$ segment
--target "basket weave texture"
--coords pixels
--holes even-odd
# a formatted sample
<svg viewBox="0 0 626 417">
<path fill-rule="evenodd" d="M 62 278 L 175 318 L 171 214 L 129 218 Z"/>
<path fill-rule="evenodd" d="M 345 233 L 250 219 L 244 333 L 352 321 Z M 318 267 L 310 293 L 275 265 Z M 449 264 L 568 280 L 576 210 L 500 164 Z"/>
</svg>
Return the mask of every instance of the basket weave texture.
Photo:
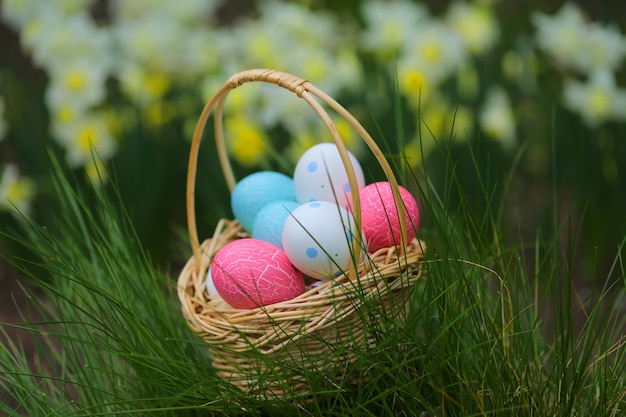
<svg viewBox="0 0 626 417">
<path fill-rule="evenodd" d="M 307 394 L 310 385 L 303 375 L 319 374 L 336 385 L 343 383 L 345 367 L 356 359 L 355 351 L 373 343 L 371 332 L 380 316 L 391 317 L 400 324 L 405 316 L 408 293 L 413 284 L 420 279 L 424 248 L 420 240 L 406 241 L 406 223 L 402 224 L 402 239 L 398 246 L 382 249 L 373 254 L 359 253 L 362 242 L 356 236 L 353 249 L 357 262 L 345 273 L 310 290 L 291 300 L 253 309 L 235 309 L 218 297 L 210 298 L 205 287 L 206 275 L 215 253 L 228 242 L 251 236 L 236 220 L 220 220 L 212 237 L 199 242 L 196 224 L 194 191 L 199 147 L 204 128 L 210 115 L 214 112 L 215 136 L 220 164 L 230 191 L 234 189 L 236 181 L 226 149 L 222 123 L 224 102 L 231 90 L 249 82 L 265 82 L 287 89 L 306 101 L 322 120 L 339 150 L 352 190 L 358 190 L 356 179 L 346 148 L 332 120 L 320 102 L 324 103 L 351 124 L 373 153 L 391 184 L 400 218 L 404 220 L 404 211 L 396 179 L 387 161 L 373 139 L 353 116 L 333 99 L 304 79 L 277 70 L 253 69 L 232 75 L 206 104 L 197 125 L 190 151 L 187 188 L 187 208 L 188 226 L 193 254 L 179 275 L 177 288 L 183 314 L 191 328 L 206 341 L 212 357 L 213 365 L 219 375 L 245 391 L 266 395 Z M 356 226 L 360 231 L 360 209 L 358 193 L 353 193 L 352 205 Z"/>
</svg>

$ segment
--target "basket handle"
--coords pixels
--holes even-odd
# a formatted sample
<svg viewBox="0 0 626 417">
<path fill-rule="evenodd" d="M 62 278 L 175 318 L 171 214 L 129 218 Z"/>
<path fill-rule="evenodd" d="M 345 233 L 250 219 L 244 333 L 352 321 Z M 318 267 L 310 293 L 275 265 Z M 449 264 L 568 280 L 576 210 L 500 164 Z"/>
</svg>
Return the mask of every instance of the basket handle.
<svg viewBox="0 0 626 417">
<path fill-rule="evenodd" d="M 216 144 L 220 164 L 230 191 L 234 189 L 236 181 L 225 144 L 223 129 L 223 111 L 225 101 L 230 91 L 246 83 L 253 82 L 267 82 L 289 90 L 308 103 L 323 122 L 337 147 L 346 171 L 352 194 L 353 215 L 357 229 L 361 230 L 361 215 L 359 193 L 356 177 L 347 149 L 334 123 L 318 99 L 330 107 L 353 127 L 370 149 L 390 183 L 400 220 L 401 232 L 401 242 L 407 242 L 407 226 L 404 206 L 401 198 L 397 180 L 389 164 L 381 150 L 373 139 L 352 114 L 331 97 L 306 80 L 284 72 L 268 69 L 251 69 L 234 74 L 217 91 L 205 105 L 196 126 L 191 145 L 188 168 L 186 198 L 188 226 L 193 254 L 199 266 L 201 262 L 201 253 L 195 213 L 195 186 L 199 148 L 204 128 L 211 113 L 215 110 L 214 123 Z M 360 233 L 356 233 L 354 243 L 355 259 L 359 259 L 359 251 L 362 243 Z M 357 273 L 354 269 L 351 273 Z"/>
</svg>

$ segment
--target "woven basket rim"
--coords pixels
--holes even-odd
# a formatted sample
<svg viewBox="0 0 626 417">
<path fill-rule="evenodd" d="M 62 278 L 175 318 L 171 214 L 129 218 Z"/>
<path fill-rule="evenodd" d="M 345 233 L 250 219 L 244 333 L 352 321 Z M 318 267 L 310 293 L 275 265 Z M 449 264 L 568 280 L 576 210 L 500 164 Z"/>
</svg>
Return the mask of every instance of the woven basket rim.
<svg viewBox="0 0 626 417">
<path fill-rule="evenodd" d="M 184 316 L 195 331 L 206 336 L 213 334 L 214 341 L 208 343 L 223 347 L 227 344 L 221 336 L 226 333 L 258 334 L 261 338 L 240 349 L 245 350 L 261 348 L 272 352 L 281 348 L 283 344 L 270 340 L 274 332 L 268 328 L 275 327 L 285 332 L 285 341 L 290 341 L 309 334 L 311 329 L 317 329 L 349 312 L 358 309 L 361 304 L 371 297 L 378 297 L 408 287 L 421 276 L 421 267 L 425 245 L 416 238 L 402 252 L 396 247 L 385 248 L 363 257 L 358 268 L 359 276 L 355 280 L 344 274 L 333 280 L 324 281 L 319 285 L 292 299 L 277 303 L 249 309 L 238 309 L 230 306 L 219 297 L 209 297 L 204 286 L 204 272 L 209 268 L 212 255 L 231 240 L 247 237 L 243 228 L 237 221 L 221 219 L 212 238 L 206 239 L 201 246 L 202 255 L 201 264 L 196 264 L 196 257 L 191 257 L 183 269 L 179 278 L 177 289 Z M 322 310 L 331 315 L 326 317 L 318 315 Z M 385 278 L 390 276 L 395 278 L 389 282 Z M 338 312 L 335 308 L 344 309 Z"/>
</svg>

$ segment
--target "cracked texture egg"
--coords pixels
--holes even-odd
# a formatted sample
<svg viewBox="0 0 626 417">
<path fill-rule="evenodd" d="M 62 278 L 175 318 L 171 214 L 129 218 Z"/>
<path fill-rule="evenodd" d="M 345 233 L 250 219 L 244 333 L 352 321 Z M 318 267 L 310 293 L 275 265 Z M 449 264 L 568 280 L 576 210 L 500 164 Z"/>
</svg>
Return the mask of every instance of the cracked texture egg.
<svg viewBox="0 0 626 417">
<path fill-rule="evenodd" d="M 360 204 L 362 229 L 367 241 L 368 252 L 373 253 L 382 248 L 394 246 L 400 243 L 401 236 L 400 217 L 399 217 L 390 183 L 382 181 L 370 184 L 360 190 Z M 400 196 L 405 208 L 407 227 L 407 238 L 409 243 L 415 238 L 420 219 L 419 209 L 416 200 L 408 190 L 399 185 Z"/>
<path fill-rule="evenodd" d="M 250 238 L 245 238 L 229 242 L 216 253 L 210 268 L 214 286 L 221 297 L 234 308 L 243 309 L 250 309 L 289 300 L 303 293 L 305 289 L 304 276 L 291 263 L 284 251 L 272 244 L 261 240 Z"/>
</svg>

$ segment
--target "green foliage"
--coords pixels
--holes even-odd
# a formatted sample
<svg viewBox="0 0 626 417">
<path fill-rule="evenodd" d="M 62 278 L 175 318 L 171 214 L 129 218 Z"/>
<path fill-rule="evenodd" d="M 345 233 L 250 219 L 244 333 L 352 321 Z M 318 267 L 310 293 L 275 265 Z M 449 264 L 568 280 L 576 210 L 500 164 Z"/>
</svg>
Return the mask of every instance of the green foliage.
<svg viewBox="0 0 626 417">
<path fill-rule="evenodd" d="M 624 408 L 624 321 L 619 312 L 624 302 L 624 260 L 617 254 L 603 289 L 582 298 L 572 286 L 576 236 L 566 241 L 537 232 L 536 241 L 504 246 L 502 228 L 503 199 L 493 197 L 493 188 L 483 183 L 480 195 L 487 210 L 474 212 L 465 193 L 459 188 L 452 158 L 442 155 L 448 166 L 447 185 L 440 194 L 428 177 L 412 179 L 425 213 L 421 236 L 428 248 L 423 280 L 413 289 L 406 326 L 397 326 L 389 316 L 380 315 L 375 346 L 357 350 L 357 361 L 344 370 L 344 379 L 338 384 L 313 371 L 301 370 L 313 389 L 309 398 L 250 397 L 214 375 L 204 342 L 192 333 L 181 316 L 174 277 L 160 272 L 143 248 L 118 197 L 108 196 L 101 187 L 76 192 L 75 183 L 57 164 L 54 186 L 64 209 L 55 223 L 42 226 L 30 222 L 18 242 L 39 256 L 36 262 L 13 259 L 44 291 L 43 298 L 32 298 L 22 308 L 25 320 L 35 311 L 44 319 L 17 325 L 29 330 L 37 344 L 35 360 L 30 362 L 18 345 L 9 343 L 0 348 L 4 411 L 9 415 L 338 415 L 380 416 L 389 415 L 618 415 Z M 568 228 L 568 224 L 555 224 L 555 229 Z M 456 207 L 448 208 L 454 195 Z"/>
<path fill-rule="evenodd" d="M 30 225 L 22 243 L 39 255 L 42 269 L 47 272 L 45 277 L 32 277 L 46 290 L 44 299 L 33 299 L 31 308 L 35 309 L 44 317 L 43 321 L 32 325 L 33 338 L 38 342 L 38 377 L 31 376 L 26 362 L 12 363 L 20 353 L 16 346 L 4 346 L 2 364 L 8 392 L 26 399 L 22 406 L 27 415 L 46 415 L 53 410 L 70 416 L 82 412 L 103 413 L 109 410 L 122 410 L 159 407 L 175 397 L 197 399 L 193 402 L 208 401 L 197 397 L 213 392 L 217 397 L 218 384 L 213 384 L 210 391 L 203 390 L 201 380 L 211 375 L 210 362 L 205 349 L 188 332 L 172 296 L 175 286 L 168 277 L 158 271 L 140 246 L 126 214 L 108 200 L 100 187 L 88 199 L 96 199 L 99 210 L 93 211 L 85 204 L 86 198 L 77 193 L 69 182 L 58 176 L 54 184 L 60 198 L 64 215 L 54 224 L 43 226 Z M 189 383 L 181 385 L 176 376 L 187 375 Z M 22 265 L 27 274 L 32 266 Z M 129 402 L 129 393 L 137 397 Z M 196 366 L 188 367 L 191 360 Z"/>
</svg>

